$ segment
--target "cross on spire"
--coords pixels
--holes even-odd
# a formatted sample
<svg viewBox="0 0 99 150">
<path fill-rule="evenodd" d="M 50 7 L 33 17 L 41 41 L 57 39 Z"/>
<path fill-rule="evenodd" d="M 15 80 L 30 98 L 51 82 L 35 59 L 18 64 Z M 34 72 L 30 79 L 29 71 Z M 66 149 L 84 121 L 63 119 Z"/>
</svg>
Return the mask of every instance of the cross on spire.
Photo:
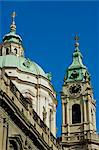
<svg viewBox="0 0 99 150">
<path fill-rule="evenodd" d="M 77 34 L 76 34 L 74 38 L 76 42 L 80 39 L 79 38 Z"/>
<path fill-rule="evenodd" d="M 14 11 L 11 16 L 12 18 L 12 24 L 16 24 L 15 23 L 16 12 Z"/>
<path fill-rule="evenodd" d="M 15 22 L 16 12 L 14 11 L 11 15 L 12 18 L 12 22 L 10 27 L 10 31 L 16 33 L 16 27 Z"/>
<path fill-rule="evenodd" d="M 74 38 L 75 40 L 75 47 L 79 47 L 79 43 L 78 42 L 79 38 L 77 34 L 76 34 Z"/>
</svg>

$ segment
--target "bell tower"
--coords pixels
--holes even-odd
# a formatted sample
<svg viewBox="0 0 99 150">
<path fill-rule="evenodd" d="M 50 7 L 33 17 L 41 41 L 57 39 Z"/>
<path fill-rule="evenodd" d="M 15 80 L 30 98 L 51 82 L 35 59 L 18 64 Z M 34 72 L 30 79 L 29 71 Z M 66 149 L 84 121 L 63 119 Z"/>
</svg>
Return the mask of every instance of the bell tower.
<svg viewBox="0 0 99 150">
<path fill-rule="evenodd" d="M 99 149 L 99 137 L 96 133 L 96 105 L 95 101 L 93 97 L 93 92 L 92 87 L 90 81 L 90 76 L 86 67 L 83 63 L 82 60 L 82 55 L 79 49 L 79 45 L 78 41 L 79 39 L 77 35 L 75 37 L 75 49 L 73 55 L 73 59 L 72 64 L 68 67 L 67 72 L 64 79 L 64 83 L 62 89 L 61 95 L 62 103 L 62 119 L 63 117 L 62 124 L 62 146 L 63 146 L 65 150 L 72 150 L 70 149 L 77 150 L 94 150 L 92 149 L 97 150 Z"/>
</svg>

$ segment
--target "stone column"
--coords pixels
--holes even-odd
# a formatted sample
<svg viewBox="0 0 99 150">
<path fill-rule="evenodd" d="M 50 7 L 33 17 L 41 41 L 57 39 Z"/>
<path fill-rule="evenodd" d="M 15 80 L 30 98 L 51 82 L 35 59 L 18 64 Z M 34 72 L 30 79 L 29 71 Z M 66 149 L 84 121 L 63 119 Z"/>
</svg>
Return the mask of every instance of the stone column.
<svg viewBox="0 0 99 150">
<path fill-rule="evenodd" d="M 91 121 L 92 123 L 91 119 L 92 121 L 91 116 L 92 118 L 91 113 L 91 102 L 90 95 L 88 95 L 88 118 L 89 126 L 89 130 L 93 130 L 92 126 L 91 125 Z"/>
<path fill-rule="evenodd" d="M 88 117 L 90 123 L 91 121 L 91 103 L 89 99 L 88 101 L 88 112 L 89 116 Z"/>
<path fill-rule="evenodd" d="M 70 123 L 70 119 L 69 121 L 70 117 L 69 114 L 70 116 L 70 109 L 68 101 L 69 99 L 67 97 L 66 107 L 66 111 L 67 123 L 68 124 Z"/>
<path fill-rule="evenodd" d="M 65 122 L 65 116 L 66 118 L 65 114 L 66 116 L 65 111 L 65 104 L 63 99 L 62 102 L 62 123 L 64 126 Z"/>
<path fill-rule="evenodd" d="M 87 117 L 86 114 L 87 116 L 86 105 L 86 100 L 83 100 L 84 104 L 84 122 L 87 122 Z"/>
<path fill-rule="evenodd" d="M 53 113 L 53 133 L 56 138 L 56 112 L 54 108 Z"/>
</svg>

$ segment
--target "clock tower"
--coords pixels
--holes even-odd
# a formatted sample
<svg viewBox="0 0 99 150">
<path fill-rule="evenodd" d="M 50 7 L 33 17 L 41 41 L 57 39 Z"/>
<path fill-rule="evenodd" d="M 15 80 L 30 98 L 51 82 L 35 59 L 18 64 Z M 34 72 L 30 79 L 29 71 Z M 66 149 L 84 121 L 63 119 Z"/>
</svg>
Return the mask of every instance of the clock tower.
<svg viewBox="0 0 99 150">
<path fill-rule="evenodd" d="M 75 49 L 73 55 L 73 60 L 72 64 L 68 67 L 67 72 L 64 79 L 64 83 L 62 89 L 61 95 L 62 103 L 62 119 L 63 117 L 62 124 L 62 146 L 64 149 L 65 150 L 97 150 L 99 149 L 99 137 L 96 133 L 96 104 L 93 96 L 93 92 L 92 87 L 90 81 L 90 76 L 86 67 L 83 63 L 82 60 L 82 55 L 79 49 L 78 36 L 75 36 Z"/>
</svg>

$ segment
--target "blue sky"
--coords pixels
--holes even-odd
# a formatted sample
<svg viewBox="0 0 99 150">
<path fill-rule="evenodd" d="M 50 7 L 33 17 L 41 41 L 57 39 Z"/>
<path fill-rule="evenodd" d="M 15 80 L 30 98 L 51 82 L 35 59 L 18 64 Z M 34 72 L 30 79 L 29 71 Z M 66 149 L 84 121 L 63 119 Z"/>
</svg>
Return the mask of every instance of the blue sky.
<svg viewBox="0 0 99 150">
<path fill-rule="evenodd" d="M 99 42 L 98 43 L 99 35 L 99 2 L 92 2 L 81 1 L 83 2 L 75 1 L 70 2 L 66 1 L 9 1 L 2 1 L 1 5 L 0 20 L 1 24 L 0 27 L 0 41 L 2 40 L 2 36 L 9 31 L 9 27 L 11 22 L 11 18 L 10 16 L 13 11 L 16 11 L 17 15 L 16 20 L 17 29 L 17 33 L 20 34 L 23 40 L 23 44 L 25 49 L 25 56 L 36 62 L 43 68 L 45 72 L 51 72 L 53 77 L 52 82 L 57 92 L 58 105 L 57 110 L 57 125 L 58 131 L 57 136 L 61 135 L 61 120 L 62 122 L 61 107 L 60 92 L 62 88 L 63 80 L 67 67 L 71 64 L 72 58 L 72 54 L 74 50 L 74 37 L 76 33 L 78 33 L 80 40 L 79 39 L 81 53 L 82 52 L 84 64 L 88 67 L 89 72 L 91 75 L 91 80 L 94 92 L 94 97 L 97 102 L 97 128 L 99 132 L 99 90 L 98 92 L 99 86 Z"/>
</svg>

